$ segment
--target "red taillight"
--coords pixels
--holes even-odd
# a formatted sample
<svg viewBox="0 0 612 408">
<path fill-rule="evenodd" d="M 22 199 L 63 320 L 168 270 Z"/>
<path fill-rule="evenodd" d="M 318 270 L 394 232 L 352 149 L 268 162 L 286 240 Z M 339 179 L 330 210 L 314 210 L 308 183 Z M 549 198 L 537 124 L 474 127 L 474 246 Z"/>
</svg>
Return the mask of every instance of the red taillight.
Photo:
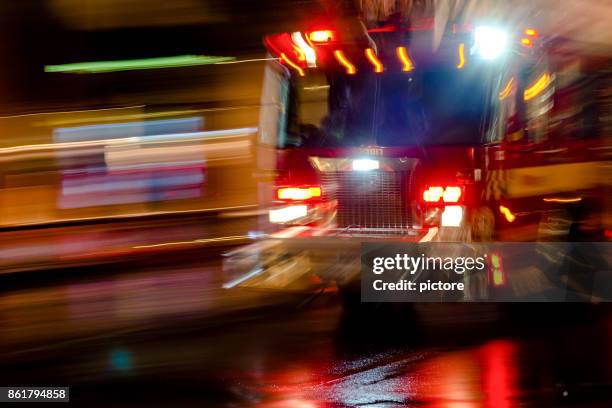
<svg viewBox="0 0 612 408">
<path fill-rule="evenodd" d="M 461 188 L 456 186 L 448 186 L 445 190 L 442 198 L 445 203 L 455 203 L 459 202 L 460 198 L 461 198 L 462 192 Z"/>
<path fill-rule="evenodd" d="M 316 30 L 308 33 L 308 38 L 312 43 L 316 43 L 321 44 L 330 42 L 335 41 L 336 35 L 334 31 L 330 30 Z"/>
<path fill-rule="evenodd" d="M 430 203 L 437 203 L 441 201 L 445 203 L 455 203 L 459 202 L 462 196 L 462 188 L 457 186 L 429 186 L 423 193 L 423 201 Z"/>
<path fill-rule="evenodd" d="M 278 200 L 297 201 L 303 201 L 321 197 L 321 187 L 312 187 L 286 187 L 278 188 L 276 192 L 276 196 Z"/>
<path fill-rule="evenodd" d="M 441 199 L 444 193 L 444 188 L 440 186 L 431 186 L 425 190 L 423 194 L 423 200 L 426 202 L 439 202 Z"/>
</svg>

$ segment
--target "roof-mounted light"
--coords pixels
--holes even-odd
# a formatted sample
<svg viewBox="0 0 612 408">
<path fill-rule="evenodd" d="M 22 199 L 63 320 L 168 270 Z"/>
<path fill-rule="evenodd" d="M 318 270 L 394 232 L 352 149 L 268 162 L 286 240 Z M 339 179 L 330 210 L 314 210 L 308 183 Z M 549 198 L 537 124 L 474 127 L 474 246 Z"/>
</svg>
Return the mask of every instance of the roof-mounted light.
<svg viewBox="0 0 612 408">
<path fill-rule="evenodd" d="M 535 41 L 538 37 L 538 31 L 532 28 L 528 28 L 524 30 L 524 34 L 525 36 L 520 39 L 521 45 L 526 48 L 532 48 L 534 45 Z"/>
<path fill-rule="evenodd" d="M 343 51 L 339 50 L 335 50 L 334 55 L 339 63 L 346 69 L 347 74 L 352 75 L 356 73 L 356 66 L 351 63 L 343 52 Z"/>
<path fill-rule="evenodd" d="M 324 43 L 328 43 L 336 40 L 336 33 L 331 30 L 316 30 L 308 33 L 308 39 L 313 43 L 323 44 Z"/>
<path fill-rule="evenodd" d="M 373 66 L 374 68 L 374 72 L 379 73 L 383 72 L 384 68 L 381 62 L 376 55 L 373 49 L 368 47 L 365 51 L 365 53 L 367 58 Z"/>
<path fill-rule="evenodd" d="M 414 68 L 414 64 L 409 56 L 406 48 L 404 47 L 397 47 L 396 51 L 397 55 L 400 60 L 402 64 L 402 71 L 407 72 L 411 72 Z"/>
<path fill-rule="evenodd" d="M 509 39 L 507 32 L 500 28 L 489 26 L 479 26 L 475 28 L 474 37 L 474 47 L 473 51 L 481 58 L 485 60 L 493 60 L 499 58 L 507 52 L 509 43 L 508 39 Z"/>
</svg>

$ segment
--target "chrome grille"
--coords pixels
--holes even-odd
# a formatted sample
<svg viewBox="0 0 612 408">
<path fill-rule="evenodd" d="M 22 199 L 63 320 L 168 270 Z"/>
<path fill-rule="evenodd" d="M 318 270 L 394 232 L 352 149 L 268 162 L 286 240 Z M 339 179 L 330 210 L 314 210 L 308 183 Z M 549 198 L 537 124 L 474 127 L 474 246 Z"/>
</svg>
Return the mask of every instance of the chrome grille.
<svg viewBox="0 0 612 408">
<path fill-rule="evenodd" d="M 408 199 L 409 171 L 333 171 L 320 173 L 325 198 L 337 200 L 336 224 L 340 228 L 348 228 L 376 230 L 403 230 L 410 226 L 411 213 Z"/>
</svg>

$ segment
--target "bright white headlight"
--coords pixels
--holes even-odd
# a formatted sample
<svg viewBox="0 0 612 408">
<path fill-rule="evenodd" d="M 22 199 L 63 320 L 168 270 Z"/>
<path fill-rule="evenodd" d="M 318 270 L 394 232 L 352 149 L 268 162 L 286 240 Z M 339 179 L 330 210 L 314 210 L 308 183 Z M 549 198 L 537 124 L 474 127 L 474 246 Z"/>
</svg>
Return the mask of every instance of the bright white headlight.
<svg viewBox="0 0 612 408">
<path fill-rule="evenodd" d="M 353 170 L 358 171 L 368 171 L 375 170 L 379 169 L 379 162 L 378 160 L 368 159 L 357 159 L 353 160 L 352 165 Z"/>
<path fill-rule="evenodd" d="M 307 216 L 308 210 L 306 205 L 293 205 L 280 208 L 269 210 L 269 219 L 271 223 L 285 223 L 299 219 Z"/>
<path fill-rule="evenodd" d="M 509 45 L 509 41 L 508 34 L 502 29 L 490 26 L 479 26 L 475 28 L 475 45 L 474 43 L 475 51 L 479 57 L 486 60 L 490 60 L 498 58 L 506 52 Z"/>
</svg>

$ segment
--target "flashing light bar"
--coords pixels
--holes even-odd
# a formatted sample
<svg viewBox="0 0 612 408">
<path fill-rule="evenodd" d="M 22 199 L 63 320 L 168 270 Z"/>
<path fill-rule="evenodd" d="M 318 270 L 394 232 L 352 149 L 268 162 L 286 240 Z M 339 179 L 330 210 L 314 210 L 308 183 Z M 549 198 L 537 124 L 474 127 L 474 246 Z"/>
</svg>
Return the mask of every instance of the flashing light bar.
<svg viewBox="0 0 612 408">
<path fill-rule="evenodd" d="M 324 57 L 328 51 L 333 52 L 334 57 L 348 75 L 353 75 L 357 73 L 357 64 L 353 58 L 359 58 L 351 53 L 350 57 L 342 48 L 331 50 L 323 46 L 332 43 L 338 43 L 338 33 L 330 29 L 321 29 L 307 32 L 282 33 L 266 36 L 266 46 L 274 52 L 280 59 L 284 63 L 297 71 L 300 76 L 305 76 L 306 68 L 317 67 L 317 56 L 326 61 Z M 460 70 L 465 67 L 468 57 L 465 53 L 475 54 L 484 60 L 495 60 L 507 54 L 510 48 L 510 41 L 513 37 L 501 27 L 482 25 L 474 28 L 473 46 L 466 43 L 458 43 L 456 68 Z M 402 71 L 409 72 L 416 68 L 406 46 L 397 46 L 396 55 L 400 62 Z M 536 45 L 539 34 L 534 28 L 528 28 L 519 33 L 519 41 L 525 48 L 531 48 Z M 375 73 L 380 73 L 386 70 L 385 64 L 373 48 L 365 48 L 365 57 L 373 67 Z M 394 31 L 398 28 L 391 25 L 370 30 L 370 32 L 383 32 Z M 473 31 L 470 26 L 464 31 Z M 466 52 L 466 45 L 471 47 Z M 321 51 L 324 55 L 318 55 Z"/>
<path fill-rule="evenodd" d="M 282 188 L 278 188 L 276 194 L 277 198 L 280 200 L 303 201 L 308 200 L 315 198 L 321 197 L 321 187 L 284 187 Z"/>
</svg>

